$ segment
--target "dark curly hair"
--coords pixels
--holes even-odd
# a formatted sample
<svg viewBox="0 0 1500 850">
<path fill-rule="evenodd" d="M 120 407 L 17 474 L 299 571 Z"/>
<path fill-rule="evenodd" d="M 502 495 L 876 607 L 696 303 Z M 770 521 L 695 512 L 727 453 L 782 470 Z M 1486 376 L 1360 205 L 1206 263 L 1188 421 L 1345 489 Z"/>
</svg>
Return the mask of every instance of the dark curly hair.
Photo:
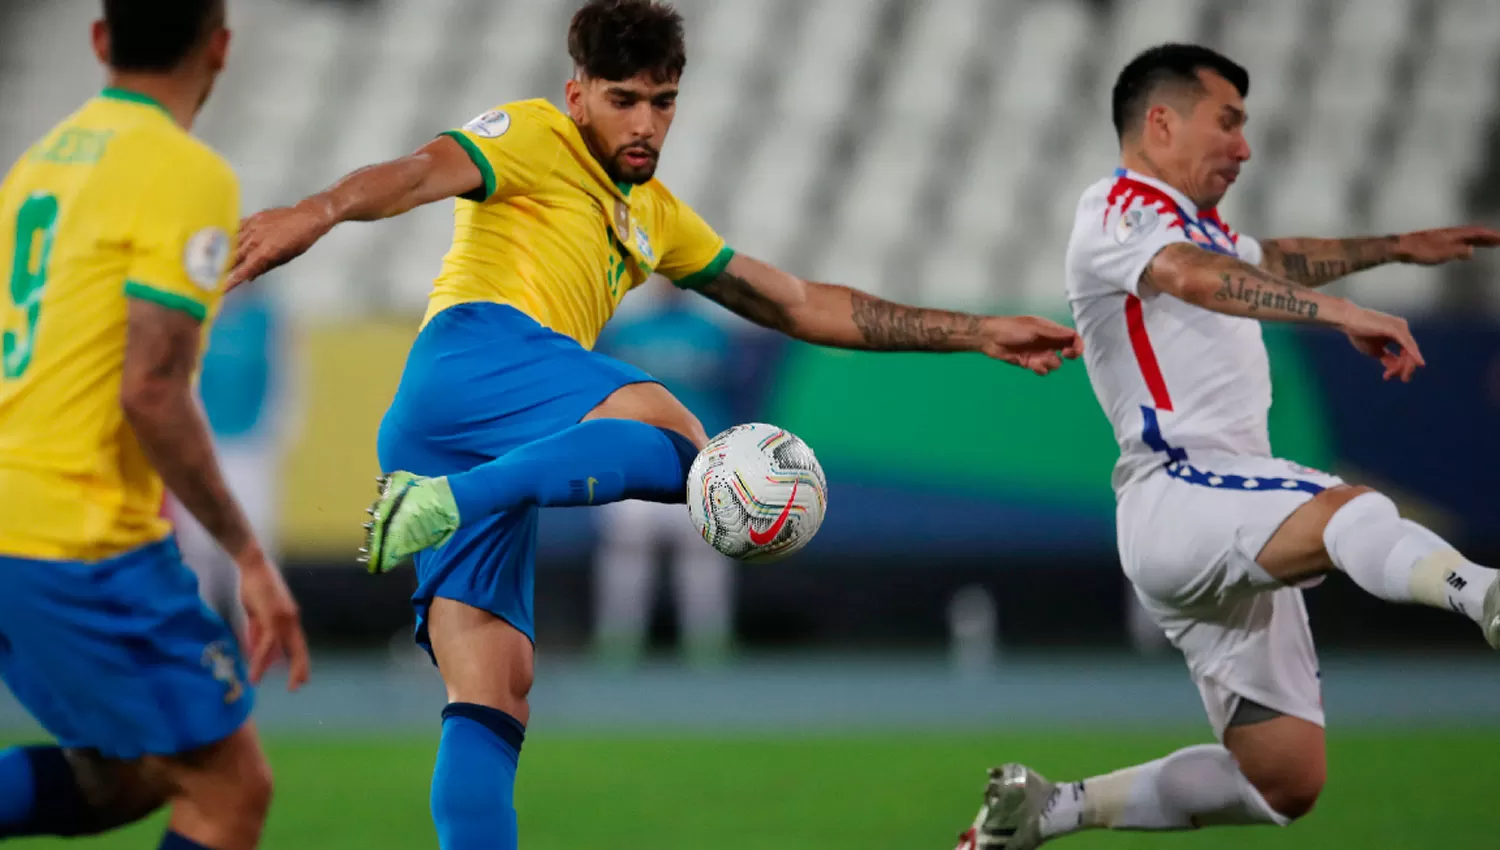
<svg viewBox="0 0 1500 850">
<path fill-rule="evenodd" d="M 149 3 L 138 0 L 103 0 L 104 16 L 110 35 L 110 67 L 122 71 L 165 72 L 174 70 L 192 53 L 215 28 L 224 24 L 225 0 L 155 0 Z"/>
<path fill-rule="evenodd" d="M 679 79 L 686 63 L 682 16 L 671 5 L 653 0 L 589 0 L 572 18 L 568 36 L 568 51 L 575 65 L 586 77 L 615 81 L 625 80 L 646 72 L 658 83 Z"/>
</svg>

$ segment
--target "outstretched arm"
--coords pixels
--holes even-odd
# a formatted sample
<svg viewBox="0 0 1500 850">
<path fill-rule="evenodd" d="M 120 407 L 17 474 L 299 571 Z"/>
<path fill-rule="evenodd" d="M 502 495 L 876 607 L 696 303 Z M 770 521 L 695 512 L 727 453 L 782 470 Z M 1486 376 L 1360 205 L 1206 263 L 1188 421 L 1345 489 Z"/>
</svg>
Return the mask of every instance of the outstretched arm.
<svg viewBox="0 0 1500 850">
<path fill-rule="evenodd" d="M 1484 227 L 1466 226 L 1412 232 L 1408 234 L 1341 239 L 1301 238 L 1278 238 L 1261 241 L 1264 256 L 1260 268 L 1304 286 L 1315 287 L 1366 269 L 1392 262 L 1434 265 L 1471 257 L 1474 247 L 1491 247 L 1500 244 L 1500 232 Z"/>
<path fill-rule="evenodd" d="M 419 206 L 475 192 L 486 185 L 483 174 L 460 144 L 449 136 L 441 136 L 409 156 L 355 170 L 324 191 L 311 196 L 293 206 L 267 210 L 251 216 L 242 226 L 239 247 L 227 286 L 231 288 L 259 276 L 301 255 L 335 226 L 345 221 L 372 221 L 396 216 Z"/>
<path fill-rule="evenodd" d="M 1037 317 L 995 317 L 901 305 L 840 285 L 805 281 L 749 256 L 736 255 L 716 278 L 701 286 L 700 293 L 755 323 L 811 343 L 839 348 L 881 351 L 979 352 L 1043 375 L 1061 366 L 1061 357 L 1076 358 L 1082 351 L 1082 342 L 1073 330 Z"/>
<path fill-rule="evenodd" d="M 1426 365 L 1404 319 L 1361 307 L 1343 298 L 1320 293 L 1232 257 L 1199 248 L 1189 243 L 1179 242 L 1165 246 L 1154 257 L 1141 276 L 1142 297 L 1148 296 L 1147 289 L 1164 293 L 1213 312 L 1258 320 L 1317 324 L 1342 330 L 1358 350 L 1383 362 L 1386 378 L 1398 377 L 1407 382 L 1418 366 Z"/>
</svg>

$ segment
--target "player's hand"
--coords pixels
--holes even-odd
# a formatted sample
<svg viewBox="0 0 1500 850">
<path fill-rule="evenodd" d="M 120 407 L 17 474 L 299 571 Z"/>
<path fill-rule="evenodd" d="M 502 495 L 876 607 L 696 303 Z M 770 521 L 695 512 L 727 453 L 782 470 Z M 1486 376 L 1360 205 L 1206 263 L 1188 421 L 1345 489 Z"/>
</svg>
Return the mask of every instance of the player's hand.
<svg viewBox="0 0 1500 850">
<path fill-rule="evenodd" d="M 1417 369 L 1426 365 L 1405 319 L 1376 311 L 1361 308 L 1352 312 L 1351 317 L 1340 326 L 1358 351 L 1380 361 L 1384 369 L 1383 379 L 1388 380 L 1398 377 L 1404 382 L 1409 382 Z"/>
<path fill-rule="evenodd" d="M 1072 329 L 1043 318 L 1032 316 L 990 317 L 985 320 L 981 332 L 981 351 L 988 356 L 1029 370 L 1039 375 L 1045 375 L 1061 367 L 1063 358 L 1075 359 L 1083 353 L 1082 338 Z"/>
<path fill-rule="evenodd" d="M 1398 262 L 1423 265 L 1435 265 L 1457 260 L 1471 259 L 1475 247 L 1491 247 L 1500 246 L 1500 231 L 1483 226 L 1459 226 L 1411 232 L 1398 236 L 1393 254 Z"/>
<path fill-rule="evenodd" d="M 310 657 L 300 620 L 300 612 L 279 570 L 264 555 L 254 554 L 239 559 L 242 599 L 248 619 L 248 644 L 251 650 L 249 672 L 252 683 L 259 684 L 271 664 L 281 657 L 285 657 L 289 664 L 288 690 L 295 690 L 308 681 L 310 674 Z"/>
<path fill-rule="evenodd" d="M 240 237 L 234 264 L 227 279 L 226 291 L 260 276 L 292 260 L 305 252 L 333 227 L 328 217 L 313 207 L 301 204 L 296 206 L 271 209 L 254 214 L 241 223 Z"/>
</svg>

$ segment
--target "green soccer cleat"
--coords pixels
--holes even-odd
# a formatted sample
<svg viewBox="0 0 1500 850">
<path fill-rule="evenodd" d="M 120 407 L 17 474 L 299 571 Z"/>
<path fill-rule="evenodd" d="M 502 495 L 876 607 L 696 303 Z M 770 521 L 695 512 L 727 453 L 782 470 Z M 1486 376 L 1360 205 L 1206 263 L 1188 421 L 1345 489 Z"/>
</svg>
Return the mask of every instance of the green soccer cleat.
<svg viewBox="0 0 1500 850">
<path fill-rule="evenodd" d="M 372 519 L 365 524 L 366 542 L 357 561 L 365 564 L 371 574 L 386 573 L 417 552 L 446 543 L 458 528 L 460 519 L 456 504 L 446 478 L 428 478 L 401 471 L 376 479 L 381 486 L 381 494 L 367 511 Z"/>
<path fill-rule="evenodd" d="M 1481 625 L 1484 631 L 1485 638 L 1491 647 L 1500 650 L 1500 579 L 1492 583 L 1485 596 L 1482 610 Z"/>
<path fill-rule="evenodd" d="M 1033 850 L 1044 842 L 1040 832 L 1042 816 L 1056 789 L 1056 785 L 1024 765 L 1008 764 L 990 770 L 983 804 L 971 828 L 962 835 L 957 850 Z"/>
</svg>

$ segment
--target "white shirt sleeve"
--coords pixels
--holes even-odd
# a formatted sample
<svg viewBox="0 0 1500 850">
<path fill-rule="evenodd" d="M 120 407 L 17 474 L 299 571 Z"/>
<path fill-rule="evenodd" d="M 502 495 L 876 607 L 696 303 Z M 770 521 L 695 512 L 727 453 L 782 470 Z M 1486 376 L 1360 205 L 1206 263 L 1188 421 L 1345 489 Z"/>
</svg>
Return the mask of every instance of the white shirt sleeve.
<svg viewBox="0 0 1500 850">
<path fill-rule="evenodd" d="M 1248 264 L 1259 266 L 1263 260 L 1263 248 L 1258 240 L 1240 232 L 1236 237 L 1236 248 L 1239 259 Z"/>
<path fill-rule="evenodd" d="M 1141 276 L 1157 253 L 1168 245 L 1179 242 L 1191 242 L 1184 233 L 1175 211 L 1141 197 L 1132 198 L 1128 204 L 1110 206 L 1102 193 L 1089 193 L 1080 204 L 1073 238 L 1069 247 L 1069 265 L 1075 272 L 1073 279 L 1081 283 L 1088 281 L 1094 295 L 1102 291 L 1123 291 L 1138 296 Z"/>
</svg>

